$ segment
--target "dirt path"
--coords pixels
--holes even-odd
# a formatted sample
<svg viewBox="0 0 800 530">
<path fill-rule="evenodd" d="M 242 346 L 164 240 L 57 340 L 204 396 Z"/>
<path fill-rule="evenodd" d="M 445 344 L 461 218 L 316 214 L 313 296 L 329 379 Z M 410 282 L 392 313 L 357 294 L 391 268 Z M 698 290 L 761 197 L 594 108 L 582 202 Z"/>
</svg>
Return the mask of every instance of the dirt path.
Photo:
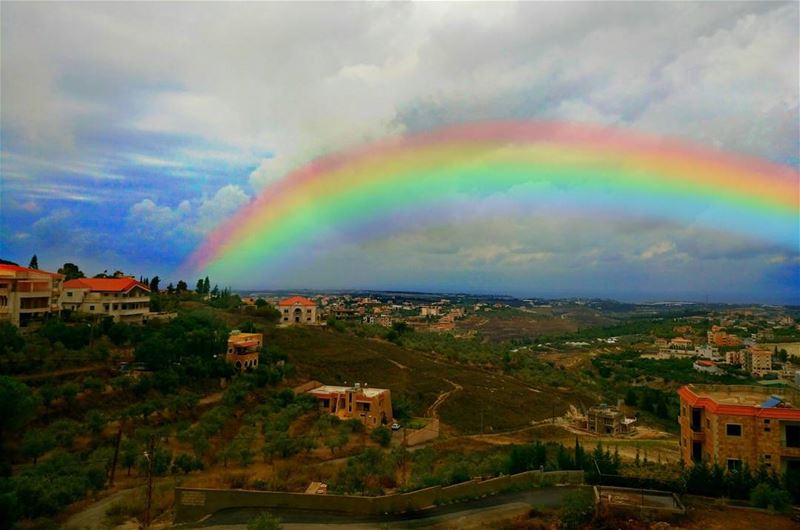
<svg viewBox="0 0 800 530">
<path fill-rule="evenodd" d="M 464 387 L 448 379 L 442 379 L 454 387 L 450 391 L 443 392 L 439 395 L 433 404 L 428 408 L 426 412 L 426 416 L 436 418 L 438 417 L 438 410 L 445 401 L 454 393 L 463 389 Z"/>
<path fill-rule="evenodd" d="M 64 528 L 68 530 L 72 529 L 79 530 L 92 530 L 105 528 L 104 524 L 107 510 L 116 502 L 124 499 L 139 489 L 145 486 L 138 487 L 121 490 L 92 504 L 82 511 L 71 516 L 65 523 Z"/>
<path fill-rule="evenodd" d="M 67 375 L 81 374 L 107 370 L 109 366 L 94 364 L 96 365 L 85 366 L 78 368 L 72 368 L 50 371 L 50 372 L 17 376 L 15 378 L 21 381 L 32 381 Z"/>
</svg>

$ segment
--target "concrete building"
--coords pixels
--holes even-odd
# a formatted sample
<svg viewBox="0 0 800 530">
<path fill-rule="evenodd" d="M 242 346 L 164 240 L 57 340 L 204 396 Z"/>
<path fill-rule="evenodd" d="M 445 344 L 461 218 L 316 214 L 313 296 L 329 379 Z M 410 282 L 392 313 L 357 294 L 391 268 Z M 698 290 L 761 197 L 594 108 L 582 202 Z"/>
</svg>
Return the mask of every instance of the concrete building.
<svg viewBox="0 0 800 530">
<path fill-rule="evenodd" d="M 60 302 L 63 309 L 94 315 L 109 316 L 113 318 L 115 322 L 141 323 L 147 320 L 150 315 L 150 288 L 131 277 L 124 278 L 83 278 L 71 280 L 64 282 Z"/>
<path fill-rule="evenodd" d="M 600 405 L 590 408 L 587 413 L 587 423 L 586 427 L 588 431 L 600 434 L 621 435 L 635 433 L 635 418 L 626 418 L 620 407 L 615 407 L 605 404 Z"/>
<path fill-rule="evenodd" d="M 752 374 L 761 377 L 772 370 L 772 351 L 765 349 L 756 347 L 752 347 L 743 351 L 743 364 L 745 369 Z"/>
<path fill-rule="evenodd" d="M 263 345 L 263 335 L 260 333 L 243 333 L 237 330 L 233 330 L 228 339 L 226 356 L 225 358 L 227 362 L 235 366 L 238 370 L 243 371 L 249 369 L 253 369 L 258 366 L 259 354 Z"/>
<path fill-rule="evenodd" d="M 371 429 L 381 425 L 391 424 L 393 420 L 391 401 L 391 394 L 388 389 L 372 388 L 356 383 L 353 387 L 324 385 L 311 390 L 308 393 L 316 397 L 319 401 L 321 410 L 335 415 L 343 420 L 352 419 L 358 419 L 367 427 Z"/>
<path fill-rule="evenodd" d="M 303 324 L 310 325 L 314 325 L 318 323 L 317 305 L 312 301 L 306 298 L 299 296 L 294 296 L 289 298 L 281 300 L 278 304 L 278 309 L 281 314 L 281 323 L 287 325 Z"/>
<path fill-rule="evenodd" d="M 61 294 L 63 278 L 60 274 L 8 264 L 0 264 L 0 322 L 6 321 L 18 327 L 27 325 L 30 321 L 43 318 L 50 314 L 56 314 L 60 312 L 59 298 Z"/>
<path fill-rule="evenodd" d="M 800 410 L 794 406 L 800 396 L 796 390 L 737 385 L 688 385 L 679 389 L 680 405 L 680 442 L 682 461 L 688 465 L 703 461 L 718 464 L 730 470 L 740 469 L 745 462 L 753 470 L 762 464 L 779 472 L 789 469 L 800 470 Z"/>
</svg>

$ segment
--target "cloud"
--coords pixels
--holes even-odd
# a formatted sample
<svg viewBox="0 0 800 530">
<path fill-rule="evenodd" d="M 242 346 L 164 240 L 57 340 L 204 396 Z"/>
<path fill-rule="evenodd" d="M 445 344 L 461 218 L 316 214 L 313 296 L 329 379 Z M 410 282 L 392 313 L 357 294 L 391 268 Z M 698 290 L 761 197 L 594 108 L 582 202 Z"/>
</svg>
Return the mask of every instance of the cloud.
<svg viewBox="0 0 800 530">
<path fill-rule="evenodd" d="M 67 210 L 71 219 L 48 219 L 66 233 L 65 241 L 85 241 L 87 231 L 95 231 L 94 245 L 78 244 L 87 259 L 111 253 L 124 263 L 179 263 L 202 237 L 265 186 L 319 156 L 386 137 L 472 120 L 561 119 L 607 124 L 680 137 L 798 166 L 799 7 L 797 3 L 749 2 L 662 3 L 157 3 L 60 4 L 10 3 L 3 6 L 0 52 L 3 162 L 0 173 L 3 185 L 0 243 L 25 255 L 49 235 L 32 229 L 30 216 Z M 473 212 L 484 224 L 448 212 L 438 227 L 425 227 L 413 219 L 401 219 L 411 231 L 403 236 L 380 233 L 367 242 L 350 239 L 348 231 L 330 228 L 331 241 L 385 274 L 376 278 L 409 282 L 430 269 L 431 281 L 485 283 L 527 285 L 526 272 L 564 282 L 564 270 L 575 271 L 574 286 L 592 287 L 591 278 L 625 282 L 604 268 L 630 271 L 631 281 L 652 282 L 648 269 L 674 281 L 679 272 L 695 278 L 708 278 L 691 267 L 723 274 L 742 262 L 753 279 L 756 265 L 782 253 L 761 243 L 650 221 L 587 223 L 530 214 L 536 225 L 514 218 L 520 211 L 507 209 L 509 220 L 491 220 L 510 195 L 499 194 L 476 203 Z M 353 274 L 354 283 L 371 274 L 334 258 L 308 268 L 334 283 Z M 36 204 L 40 212 L 9 208 L 8 204 Z M 14 233 L 32 233 L 26 243 L 10 241 Z M 385 255 L 406 267 L 394 267 Z"/>
<path fill-rule="evenodd" d="M 667 241 L 663 241 L 652 245 L 649 247 L 640 254 L 640 258 L 644 260 L 649 260 L 655 257 L 670 253 L 675 250 L 675 243 Z"/>
</svg>

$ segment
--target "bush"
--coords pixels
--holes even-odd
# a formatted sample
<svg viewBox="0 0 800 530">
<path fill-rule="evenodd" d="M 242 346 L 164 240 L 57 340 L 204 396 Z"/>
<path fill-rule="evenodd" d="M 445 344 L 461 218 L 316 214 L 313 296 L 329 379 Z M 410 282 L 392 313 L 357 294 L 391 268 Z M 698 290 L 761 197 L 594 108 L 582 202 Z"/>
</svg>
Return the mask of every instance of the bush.
<svg viewBox="0 0 800 530">
<path fill-rule="evenodd" d="M 770 484 L 761 482 L 750 491 L 750 502 L 753 506 L 766 509 L 767 508 L 777 511 L 786 511 L 791 505 L 791 498 L 789 492 L 783 489 L 774 488 Z"/>
<path fill-rule="evenodd" d="M 561 523 L 563 528 L 568 529 L 576 529 L 589 522 L 592 517 L 594 506 L 593 496 L 588 489 L 578 489 L 567 493 L 564 498 L 560 514 Z"/>
<path fill-rule="evenodd" d="M 369 437 L 373 440 L 381 445 L 381 446 L 386 447 L 390 444 L 392 435 L 390 430 L 385 427 L 381 425 L 373 430 Z"/>
<path fill-rule="evenodd" d="M 283 528 L 279 519 L 269 513 L 263 512 L 250 521 L 247 526 L 247 530 L 279 530 Z"/>
</svg>

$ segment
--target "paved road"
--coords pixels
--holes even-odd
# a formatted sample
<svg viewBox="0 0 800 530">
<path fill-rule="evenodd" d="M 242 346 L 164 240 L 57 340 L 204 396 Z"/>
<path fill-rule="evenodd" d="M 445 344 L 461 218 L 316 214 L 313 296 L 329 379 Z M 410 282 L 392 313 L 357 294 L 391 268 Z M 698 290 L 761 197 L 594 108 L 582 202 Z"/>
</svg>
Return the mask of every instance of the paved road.
<svg viewBox="0 0 800 530">
<path fill-rule="evenodd" d="M 577 487 L 571 486 L 545 488 L 522 492 L 506 493 L 469 502 L 429 508 L 418 512 L 403 514 L 379 516 L 359 516 L 288 510 L 269 510 L 272 514 L 278 517 L 291 528 L 346 527 L 374 528 L 382 524 L 388 524 L 392 527 L 401 528 L 419 528 L 439 523 L 444 520 L 453 519 L 483 512 L 490 513 L 502 513 L 501 508 L 516 509 L 518 513 L 520 507 L 555 507 L 561 504 L 565 495 Z M 259 513 L 258 509 L 245 508 L 239 509 L 224 510 L 197 524 L 195 528 L 213 528 L 217 530 L 243 528 L 247 522 Z"/>
</svg>

